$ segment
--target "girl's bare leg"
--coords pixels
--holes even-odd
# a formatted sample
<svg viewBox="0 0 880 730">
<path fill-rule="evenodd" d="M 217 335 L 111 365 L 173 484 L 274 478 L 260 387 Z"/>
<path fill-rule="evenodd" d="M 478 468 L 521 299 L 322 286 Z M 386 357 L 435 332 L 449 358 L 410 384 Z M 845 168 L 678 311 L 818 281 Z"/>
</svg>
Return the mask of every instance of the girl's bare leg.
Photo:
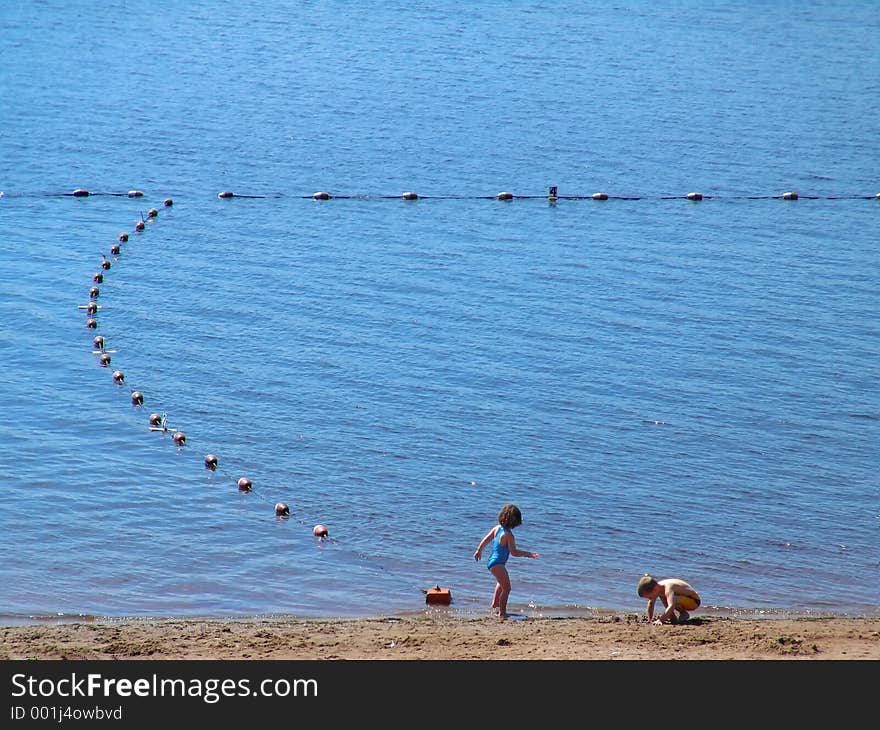
<svg viewBox="0 0 880 730">
<path fill-rule="evenodd" d="M 490 570 L 497 580 L 496 593 L 498 614 L 500 618 L 507 618 L 507 603 L 511 588 L 509 575 L 504 565 L 499 564 L 493 566 Z"/>
<path fill-rule="evenodd" d="M 492 607 L 494 614 L 498 615 L 499 611 L 500 597 L 502 589 L 500 583 L 496 583 L 493 595 Z"/>
</svg>

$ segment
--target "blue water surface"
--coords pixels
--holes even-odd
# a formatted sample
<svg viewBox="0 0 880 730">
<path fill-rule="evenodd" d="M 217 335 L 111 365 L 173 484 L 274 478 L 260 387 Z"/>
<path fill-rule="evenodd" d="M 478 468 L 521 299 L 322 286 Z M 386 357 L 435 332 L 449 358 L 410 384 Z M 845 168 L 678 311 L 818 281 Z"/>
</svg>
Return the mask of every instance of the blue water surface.
<svg viewBox="0 0 880 730">
<path fill-rule="evenodd" d="M 501 3 L 407 5 L 339 2 L 69 3 L 49 0 L 0 5 L 0 369 L 0 476 L 0 617 L 9 622 L 56 616 L 372 616 L 429 611 L 422 590 L 450 586 L 454 612 L 486 612 L 495 582 L 472 553 L 506 501 L 523 509 L 516 542 L 540 559 L 511 558 L 511 609 L 535 616 L 643 609 L 634 584 L 642 573 L 686 578 L 700 591 L 707 613 L 878 615 L 880 555 L 880 257 L 878 249 L 880 22 L 873 3 Z M 97 328 L 85 327 L 91 286 L 99 286 Z M 94 336 L 102 335 L 112 364 L 100 367 Z M 149 430 L 149 414 L 165 415 L 166 432 Z M 279 500 L 291 506 L 288 519 L 274 515 Z M 312 536 L 318 523 L 328 526 L 330 540 Z M 218 470 L 204 468 L 207 453 L 218 455 Z"/>
</svg>

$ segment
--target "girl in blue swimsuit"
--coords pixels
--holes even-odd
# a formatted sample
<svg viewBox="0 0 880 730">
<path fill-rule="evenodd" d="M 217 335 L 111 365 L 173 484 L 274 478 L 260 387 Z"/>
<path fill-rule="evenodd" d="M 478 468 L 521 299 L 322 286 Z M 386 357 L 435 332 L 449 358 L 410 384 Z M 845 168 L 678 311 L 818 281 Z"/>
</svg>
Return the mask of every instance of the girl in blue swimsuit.
<svg viewBox="0 0 880 730">
<path fill-rule="evenodd" d="M 474 559 L 479 561 L 484 548 L 492 541 L 492 551 L 486 566 L 497 580 L 493 596 L 492 609 L 502 620 L 507 618 L 507 605 L 511 587 L 509 576 L 506 567 L 508 556 L 538 558 L 538 553 L 521 550 L 516 547 L 513 529 L 522 524 L 522 517 L 520 509 L 514 504 L 506 504 L 501 509 L 498 516 L 498 524 L 491 529 L 483 538 L 474 553 Z"/>
</svg>

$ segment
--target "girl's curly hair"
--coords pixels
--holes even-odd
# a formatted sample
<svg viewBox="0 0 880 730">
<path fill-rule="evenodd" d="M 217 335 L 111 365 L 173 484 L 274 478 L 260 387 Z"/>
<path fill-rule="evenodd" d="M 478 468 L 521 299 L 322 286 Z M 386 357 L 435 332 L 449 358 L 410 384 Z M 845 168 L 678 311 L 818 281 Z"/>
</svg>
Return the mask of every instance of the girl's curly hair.
<svg viewBox="0 0 880 730">
<path fill-rule="evenodd" d="M 522 524 L 522 515 L 520 509 L 514 504 L 505 504 L 501 509 L 498 515 L 498 522 L 504 527 L 508 529 L 514 528 Z"/>
</svg>

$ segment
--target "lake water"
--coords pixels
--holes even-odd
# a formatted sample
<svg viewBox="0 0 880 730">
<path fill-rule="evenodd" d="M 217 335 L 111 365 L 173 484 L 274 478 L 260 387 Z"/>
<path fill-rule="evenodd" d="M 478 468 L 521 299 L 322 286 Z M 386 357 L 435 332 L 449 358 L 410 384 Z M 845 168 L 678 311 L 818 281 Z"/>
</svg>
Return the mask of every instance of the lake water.
<svg viewBox="0 0 880 730">
<path fill-rule="evenodd" d="M 0 459 L 0 617 L 7 622 L 83 616 L 369 616 L 426 612 L 423 590 L 438 584 L 452 590 L 452 611 L 479 614 L 488 608 L 494 581 L 472 553 L 506 501 L 523 509 L 518 546 L 541 553 L 539 560 L 511 559 L 511 610 L 537 616 L 644 609 L 634 587 L 641 573 L 684 577 L 701 593 L 707 613 L 877 615 L 880 610 L 880 256 L 879 252 L 880 18 L 873 3 L 495 3 L 418 6 L 339 2 L 190 3 L 70 3 L 51 0 L 0 5 L 0 309 L 2 313 Z M 98 285 L 97 329 L 86 328 L 90 287 Z M 112 364 L 101 368 L 94 336 L 102 335 Z M 149 414 L 165 414 L 168 433 L 149 430 Z M 329 541 L 312 536 L 317 523 L 328 526 Z M 274 515 L 279 500 L 290 506 L 288 519 Z M 218 470 L 204 468 L 207 453 L 218 455 Z M 102 256 L 112 263 L 98 286 Z"/>
</svg>

